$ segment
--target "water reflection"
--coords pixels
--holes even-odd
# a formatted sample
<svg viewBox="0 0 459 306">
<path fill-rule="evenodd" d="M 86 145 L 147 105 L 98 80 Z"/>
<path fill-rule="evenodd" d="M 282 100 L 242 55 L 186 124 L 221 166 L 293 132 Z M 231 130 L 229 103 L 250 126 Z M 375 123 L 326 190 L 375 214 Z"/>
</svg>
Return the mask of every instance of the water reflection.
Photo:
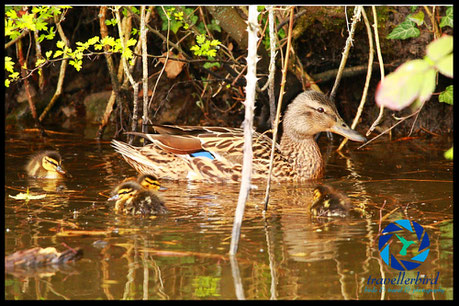
<svg viewBox="0 0 459 306">
<path fill-rule="evenodd" d="M 114 214 L 112 205 L 106 201 L 111 189 L 122 180 L 136 174 L 111 148 L 108 141 L 98 142 L 75 136 L 62 136 L 47 140 L 47 145 L 58 149 L 62 156 L 64 166 L 74 176 L 59 182 L 26 179 L 22 166 L 29 154 L 42 149 L 42 144 L 30 142 L 31 135 L 17 135 L 6 141 L 5 168 L 5 249 L 6 256 L 18 250 L 36 247 L 59 246 L 63 242 L 71 247 L 82 247 L 85 256 L 71 266 L 71 271 L 57 270 L 50 274 L 5 275 L 5 299 L 270 299 L 439 299 L 452 298 L 452 163 L 443 160 L 441 152 L 411 152 L 408 160 L 400 143 L 378 145 L 374 144 L 371 150 L 346 150 L 346 156 L 336 155 L 332 149 L 327 161 L 326 178 L 319 183 L 339 191 L 353 209 L 357 207 L 365 211 L 361 216 L 341 217 L 314 217 L 309 210 L 314 201 L 314 190 L 318 184 L 273 184 L 268 211 L 263 217 L 264 186 L 251 190 L 243 221 L 239 248 L 235 262 L 227 255 L 239 189 L 237 185 L 209 184 L 163 181 L 164 190 L 159 191 L 170 212 L 147 220 Z M 431 239 L 431 253 L 420 271 L 428 276 L 440 271 L 438 288 L 443 288 L 446 292 L 433 294 L 409 292 L 369 292 L 368 277 L 394 277 L 398 273 L 381 262 L 377 246 L 378 234 L 388 223 L 399 219 L 414 219 L 425 227 Z M 27 186 L 32 193 L 47 194 L 44 200 L 19 201 L 7 196 L 26 191 Z M 428 141 L 419 145 L 431 146 Z"/>
</svg>

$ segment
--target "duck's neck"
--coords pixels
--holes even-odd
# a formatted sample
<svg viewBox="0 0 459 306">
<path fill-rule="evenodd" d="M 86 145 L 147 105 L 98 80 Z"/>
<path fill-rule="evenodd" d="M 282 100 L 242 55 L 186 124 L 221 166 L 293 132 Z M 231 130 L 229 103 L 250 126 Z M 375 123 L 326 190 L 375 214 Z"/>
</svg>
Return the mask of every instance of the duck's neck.
<svg viewBox="0 0 459 306">
<path fill-rule="evenodd" d="M 300 140 L 294 139 L 284 134 L 281 139 L 280 145 L 282 154 L 287 158 L 296 173 L 298 179 L 303 180 L 317 179 L 323 177 L 324 167 L 322 156 L 319 147 L 312 137 L 304 138 Z"/>
</svg>

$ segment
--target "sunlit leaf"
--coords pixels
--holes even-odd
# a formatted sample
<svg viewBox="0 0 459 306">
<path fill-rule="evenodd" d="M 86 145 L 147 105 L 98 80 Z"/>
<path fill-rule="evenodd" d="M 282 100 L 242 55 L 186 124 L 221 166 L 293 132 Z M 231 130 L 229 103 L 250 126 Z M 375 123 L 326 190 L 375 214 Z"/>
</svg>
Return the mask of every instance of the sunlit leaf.
<svg viewBox="0 0 459 306">
<path fill-rule="evenodd" d="M 436 62 L 453 52 L 453 37 L 449 35 L 443 35 L 443 36 L 438 39 L 437 39 L 432 42 L 427 46 L 426 55 L 434 62 Z"/>
<path fill-rule="evenodd" d="M 453 55 L 452 53 L 443 58 L 435 64 L 435 66 L 439 71 L 439 72 L 448 77 L 453 78 Z"/>
<path fill-rule="evenodd" d="M 435 87 L 435 69 L 425 61 L 420 59 L 407 62 L 399 67 L 392 73 L 387 76 L 383 81 L 379 83 L 376 91 L 375 98 L 378 105 L 383 105 L 388 108 L 394 110 L 400 110 L 406 107 L 418 99 L 421 104 L 429 99 Z"/>
<path fill-rule="evenodd" d="M 448 104 L 453 105 L 453 85 L 449 85 L 439 96 L 439 102 L 443 102 Z"/>
<path fill-rule="evenodd" d="M 424 20 L 424 15 L 423 11 L 420 10 L 419 12 L 412 14 L 411 14 L 406 18 L 409 20 L 414 22 L 419 26 L 421 26 L 423 24 Z"/>
<path fill-rule="evenodd" d="M 387 39 L 406 39 L 414 37 L 418 37 L 420 34 L 420 32 L 418 28 L 416 28 L 415 23 L 411 21 L 407 20 L 406 20 L 393 29 L 393 30 L 387 37 Z"/>
</svg>

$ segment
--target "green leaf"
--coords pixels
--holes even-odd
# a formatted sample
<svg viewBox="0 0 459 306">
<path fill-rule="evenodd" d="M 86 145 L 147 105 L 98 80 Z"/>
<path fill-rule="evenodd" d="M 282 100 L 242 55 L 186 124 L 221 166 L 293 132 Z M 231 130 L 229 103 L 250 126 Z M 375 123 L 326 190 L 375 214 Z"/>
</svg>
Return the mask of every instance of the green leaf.
<svg viewBox="0 0 459 306">
<path fill-rule="evenodd" d="M 198 35 L 196 38 L 196 42 L 201 45 L 202 44 L 204 43 L 206 39 L 205 35 Z"/>
<path fill-rule="evenodd" d="M 426 55 L 434 62 L 436 62 L 453 52 L 453 37 L 449 35 L 443 35 L 443 36 L 438 39 L 437 39 L 432 42 L 427 46 Z"/>
<path fill-rule="evenodd" d="M 448 77 L 453 78 L 453 54 L 451 53 L 437 62 L 435 65 L 435 66 L 439 71 L 439 72 Z"/>
<path fill-rule="evenodd" d="M 4 66 L 5 64 L 5 70 L 7 70 L 9 72 L 13 72 L 14 70 L 14 62 L 13 62 L 11 57 L 5 56 L 5 61 Z"/>
<path fill-rule="evenodd" d="M 376 91 L 375 98 L 378 105 L 383 105 L 388 108 L 394 110 L 400 110 L 411 104 L 416 100 L 419 100 L 419 105 L 422 105 L 425 101 L 429 99 L 435 88 L 435 70 L 430 64 L 423 60 L 420 59 L 407 62 L 402 65 L 393 72 L 386 76 L 383 81 L 380 82 Z"/>
<path fill-rule="evenodd" d="M 410 38 L 417 37 L 421 34 L 420 33 L 419 29 L 415 27 L 415 23 L 411 21 L 408 20 L 403 22 L 393 29 L 393 31 L 385 38 L 390 39 L 406 39 Z"/>
<path fill-rule="evenodd" d="M 45 53 L 46 58 L 48 58 L 49 59 L 52 54 L 52 50 L 50 50 Z"/>
<path fill-rule="evenodd" d="M 444 156 L 446 159 L 453 160 L 453 145 L 451 148 L 444 153 Z"/>
<path fill-rule="evenodd" d="M 172 21 L 171 24 L 171 29 L 175 35 L 177 32 L 183 24 L 181 21 Z"/>
<path fill-rule="evenodd" d="M 441 18 L 440 27 L 441 28 L 446 27 L 444 26 L 448 26 L 452 28 L 453 28 L 453 7 L 451 6 L 446 10 L 446 14 L 445 16 Z"/>
<path fill-rule="evenodd" d="M 408 15 L 407 18 L 408 20 L 412 21 L 418 25 L 419 26 L 421 26 L 424 22 L 424 15 L 423 11 L 420 10 L 419 12 L 412 14 Z"/>
<path fill-rule="evenodd" d="M 443 102 L 448 104 L 453 105 L 453 85 L 449 85 L 439 96 L 439 102 Z"/>
<path fill-rule="evenodd" d="M 61 49 L 63 49 L 65 45 L 66 44 L 62 41 L 58 41 L 56 44 L 57 47 Z"/>
</svg>

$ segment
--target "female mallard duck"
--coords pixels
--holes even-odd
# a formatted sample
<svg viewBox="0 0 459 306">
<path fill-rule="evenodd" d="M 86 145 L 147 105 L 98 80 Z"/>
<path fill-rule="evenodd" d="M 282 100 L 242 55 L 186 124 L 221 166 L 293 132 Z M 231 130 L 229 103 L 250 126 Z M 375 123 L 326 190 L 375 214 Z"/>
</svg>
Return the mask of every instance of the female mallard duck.
<svg viewBox="0 0 459 306">
<path fill-rule="evenodd" d="M 146 216 L 158 214 L 163 214 L 168 211 L 163 202 L 158 196 L 135 181 L 126 181 L 117 186 L 112 193 L 112 197 L 107 200 L 116 200 L 115 209 L 116 213 L 122 213 L 128 215 L 141 215 Z"/>
<path fill-rule="evenodd" d="M 121 153 L 125 160 L 140 173 L 155 175 L 164 179 L 179 180 L 192 180 L 212 182 L 239 182 L 241 177 L 243 154 L 243 128 L 203 127 L 162 125 L 153 127 L 158 134 L 129 133 L 144 137 L 153 143 L 139 148 L 116 140 L 112 140 L 112 145 L 117 152 Z M 327 131 L 336 133 L 355 141 L 364 142 L 365 138 L 353 130 L 349 128 L 340 116 L 334 104 L 323 94 L 313 91 L 306 91 L 297 96 L 288 107 L 283 120 L 283 133 L 280 143 L 275 150 L 272 178 L 275 181 L 319 179 L 323 176 L 324 165 L 319 148 L 313 137 L 317 133 Z M 272 140 L 265 135 L 254 132 L 253 137 L 253 152 L 252 179 L 266 178 L 268 171 Z"/>
<path fill-rule="evenodd" d="M 28 175 L 37 178 L 52 178 L 50 179 L 61 178 L 66 173 L 61 164 L 61 157 L 59 153 L 55 151 L 44 151 L 32 156 L 26 166 L 26 171 Z"/>
</svg>

